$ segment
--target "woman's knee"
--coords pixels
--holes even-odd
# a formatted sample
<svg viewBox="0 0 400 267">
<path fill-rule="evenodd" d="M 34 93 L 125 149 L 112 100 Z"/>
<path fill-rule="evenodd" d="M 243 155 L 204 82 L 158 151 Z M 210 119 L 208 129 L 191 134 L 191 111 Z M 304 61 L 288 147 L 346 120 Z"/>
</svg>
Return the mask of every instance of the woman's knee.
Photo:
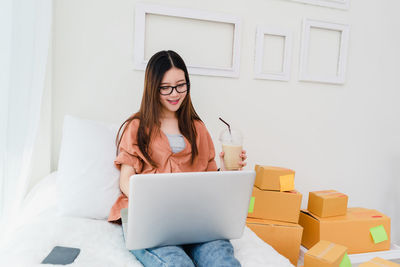
<svg viewBox="0 0 400 267">
<path fill-rule="evenodd" d="M 229 240 L 216 240 L 214 241 L 206 242 L 192 247 L 191 252 L 192 256 L 194 260 L 198 266 L 228 266 L 232 267 L 241 266 L 238 260 L 234 256 L 234 250 L 232 245 Z"/>
<path fill-rule="evenodd" d="M 234 251 L 232 245 L 229 240 L 217 240 L 213 241 L 207 242 L 201 244 L 198 248 L 199 253 L 200 252 L 209 254 L 210 253 L 218 254 L 223 252 L 224 254 L 228 254 L 233 255 Z"/>
<path fill-rule="evenodd" d="M 182 248 L 181 246 L 164 246 L 160 247 L 147 249 L 136 251 L 131 251 L 141 263 L 145 266 L 149 266 L 170 267 L 174 266 L 181 267 L 194 267 L 193 261 L 189 257 Z"/>
</svg>

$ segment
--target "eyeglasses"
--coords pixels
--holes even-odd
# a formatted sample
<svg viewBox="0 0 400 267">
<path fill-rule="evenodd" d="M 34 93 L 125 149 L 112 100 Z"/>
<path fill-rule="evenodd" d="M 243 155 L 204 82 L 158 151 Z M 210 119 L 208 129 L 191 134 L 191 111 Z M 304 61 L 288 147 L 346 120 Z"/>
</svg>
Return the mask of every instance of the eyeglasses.
<svg viewBox="0 0 400 267">
<path fill-rule="evenodd" d="M 187 91 L 187 87 L 188 83 L 184 83 L 174 86 L 163 86 L 159 87 L 160 94 L 163 95 L 168 95 L 172 94 L 172 93 L 174 89 L 179 93 L 183 93 Z"/>
</svg>

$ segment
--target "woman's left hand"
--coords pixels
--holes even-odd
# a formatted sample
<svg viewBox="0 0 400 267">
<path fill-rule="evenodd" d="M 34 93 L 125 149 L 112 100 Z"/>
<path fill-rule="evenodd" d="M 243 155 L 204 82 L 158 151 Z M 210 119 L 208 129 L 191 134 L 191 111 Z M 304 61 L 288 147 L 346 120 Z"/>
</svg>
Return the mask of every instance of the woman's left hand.
<svg viewBox="0 0 400 267">
<path fill-rule="evenodd" d="M 247 159 L 247 155 L 245 150 L 242 150 L 241 154 L 240 155 L 241 161 L 238 162 L 239 166 L 240 166 L 239 170 L 241 170 L 248 164 L 244 161 Z M 226 171 L 227 169 L 225 168 L 224 159 L 224 152 L 223 150 L 220 154 L 220 170 L 222 171 Z"/>
</svg>

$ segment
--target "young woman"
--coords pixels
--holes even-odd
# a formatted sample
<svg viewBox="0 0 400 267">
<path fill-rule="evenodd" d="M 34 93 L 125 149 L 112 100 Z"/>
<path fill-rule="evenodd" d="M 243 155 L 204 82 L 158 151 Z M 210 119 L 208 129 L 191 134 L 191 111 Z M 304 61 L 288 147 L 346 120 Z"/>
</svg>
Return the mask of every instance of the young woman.
<svg viewBox="0 0 400 267">
<path fill-rule="evenodd" d="M 190 81 L 185 63 L 177 53 L 170 51 L 161 51 L 152 56 L 146 67 L 144 89 L 140 110 L 125 121 L 119 129 L 117 137 L 117 157 L 114 162 L 115 166 L 120 170 L 120 186 L 122 193 L 112 208 L 108 220 L 112 222 L 120 222 L 120 209 L 128 207 L 129 187 L 129 177 L 134 174 L 155 173 L 188 172 L 217 171 L 214 146 L 209 133 L 193 107 L 190 96 Z M 144 266 L 196 266 L 241 266 L 233 254 L 233 248 L 229 240 L 217 240 L 209 242 L 176 246 L 167 246 L 131 251 Z M 246 164 L 246 153 L 243 149 L 241 156 L 242 161 L 238 162 L 243 168 Z M 220 152 L 221 170 L 225 170 L 223 162 L 224 153 Z M 121 128 L 126 125 L 119 140 Z"/>
</svg>

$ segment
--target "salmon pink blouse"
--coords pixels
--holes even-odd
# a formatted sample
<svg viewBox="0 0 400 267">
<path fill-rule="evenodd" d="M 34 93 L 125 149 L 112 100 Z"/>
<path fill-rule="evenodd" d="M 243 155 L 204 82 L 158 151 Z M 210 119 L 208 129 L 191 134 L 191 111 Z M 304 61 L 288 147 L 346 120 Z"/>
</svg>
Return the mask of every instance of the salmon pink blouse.
<svg viewBox="0 0 400 267">
<path fill-rule="evenodd" d="M 145 158 L 141 152 L 137 144 L 137 133 L 139 125 L 139 119 L 134 119 L 128 124 L 120 142 L 119 153 L 114 161 L 114 165 L 120 170 L 122 164 L 126 164 L 132 166 L 137 174 L 160 173 L 189 172 L 216 171 L 217 167 L 215 160 L 215 150 L 213 142 L 209 133 L 203 122 L 199 121 L 195 121 L 195 126 L 197 133 L 196 143 L 198 150 L 198 154 L 195 158 L 193 164 L 191 164 L 191 145 L 188 140 L 184 136 L 185 148 L 181 151 L 177 153 L 173 153 L 170 146 L 168 138 L 165 133 L 160 130 L 158 135 L 154 136 L 150 143 L 149 156 L 157 163 L 158 167 L 154 168 Z M 128 207 L 128 199 L 121 191 L 121 194 L 112 207 L 109 216 L 108 221 L 113 222 L 119 221 L 120 217 L 120 210 Z"/>
</svg>

